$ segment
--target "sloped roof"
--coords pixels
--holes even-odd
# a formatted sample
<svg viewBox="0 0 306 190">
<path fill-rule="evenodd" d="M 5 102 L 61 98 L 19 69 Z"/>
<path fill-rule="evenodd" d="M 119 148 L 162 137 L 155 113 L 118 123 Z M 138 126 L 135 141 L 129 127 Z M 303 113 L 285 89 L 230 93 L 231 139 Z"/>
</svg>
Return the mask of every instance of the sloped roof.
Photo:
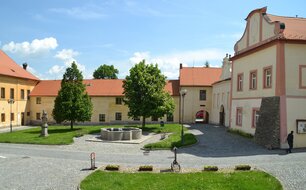
<svg viewBox="0 0 306 190">
<path fill-rule="evenodd" d="M 267 15 L 271 22 L 278 22 L 283 23 L 285 24 L 285 28 L 283 31 L 283 38 L 287 39 L 300 40 L 306 40 L 306 18 L 296 17 L 289 17 L 279 16 L 268 14 Z"/>
<path fill-rule="evenodd" d="M 166 84 L 165 89 L 168 93 L 169 92 L 170 95 L 175 96 L 180 96 L 179 91 L 179 89 L 180 85 L 179 80 L 168 80 Z"/>
<path fill-rule="evenodd" d="M 123 80 L 119 79 L 94 79 L 90 80 L 83 80 L 83 82 L 86 86 L 86 90 L 89 96 L 123 96 L 123 90 L 122 83 L 123 85 Z M 30 95 L 31 96 L 35 96 L 50 97 L 57 96 L 59 89 L 60 91 L 61 85 L 61 80 L 41 80 L 38 85 L 36 85 Z M 165 89 L 171 94 L 169 95 L 175 95 L 173 96 L 179 95 L 179 81 L 177 80 L 171 80 L 167 82 Z"/>
<path fill-rule="evenodd" d="M 219 80 L 220 76 L 222 72 L 222 68 L 214 68 L 208 67 L 210 68 L 202 67 L 184 67 L 180 69 L 180 86 L 212 86 L 213 83 Z"/>
<path fill-rule="evenodd" d="M 39 79 L 16 63 L 7 55 L 1 50 L 0 51 L 0 75 L 2 75 L 14 77 L 27 79 L 34 80 L 38 81 Z"/>
</svg>

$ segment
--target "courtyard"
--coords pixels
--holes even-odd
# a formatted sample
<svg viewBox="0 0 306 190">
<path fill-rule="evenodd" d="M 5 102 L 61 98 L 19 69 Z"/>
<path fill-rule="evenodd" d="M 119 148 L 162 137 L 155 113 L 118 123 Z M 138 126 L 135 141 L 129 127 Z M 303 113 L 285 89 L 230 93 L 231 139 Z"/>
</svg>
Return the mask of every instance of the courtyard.
<svg viewBox="0 0 306 190">
<path fill-rule="evenodd" d="M 158 141 L 161 136 L 155 136 L 139 144 L 126 144 L 99 142 L 89 142 L 85 140 L 95 135 L 86 135 L 74 139 L 74 143 L 70 145 L 36 145 L 14 144 L 0 144 L 0 175 L 2 176 L 0 180 L 1 185 L 0 189 L 76 189 L 81 181 L 93 171 L 89 169 L 90 167 L 90 153 L 96 152 L 96 167 L 104 166 L 108 164 L 118 164 L 124 167 L 136 167 L 140 165 L 153 165 L 154 167 L 169 168 L 174 158 L 173 152 L 169 150 L 154 150 L 147 153 L 142 149 L 143 145 L 152 142 Z M 269 150 L 257 145 L 249 139 L 233 134 L 227 132 L 226 128 L 213 125 L 194 124 L 189 127 L 189 131 L 196 135 L 198 143 L 194 145 L 178 149 L 178 161 L 183 168 L 201 168 L 205 165 L 215 165 L 221 168 L 232 168 L 236 165 L 243 164 L 248 164 L 255 168 L 268 172 L 280 180 L 284 188 L 289 190 L 306 188 L 306 153 L 304 149 L 295 149 L 293 154 L 285 154 L 285 150 Z"/>
</svg>

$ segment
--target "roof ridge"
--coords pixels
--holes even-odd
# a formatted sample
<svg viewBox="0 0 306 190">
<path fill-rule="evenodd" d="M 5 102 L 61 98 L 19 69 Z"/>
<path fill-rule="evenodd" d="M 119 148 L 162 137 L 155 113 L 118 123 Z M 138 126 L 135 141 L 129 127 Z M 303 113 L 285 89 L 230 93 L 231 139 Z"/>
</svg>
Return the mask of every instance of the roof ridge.
<svg viewBox="0 0 306 190">
<path fill-rule="evenodd" d="M 271 14 L 266 14 L 269 16 L 279 17 L 291 19 L 299 19 L 304 20 L 305 19 L 306 21 L 306 17 L 300 17 L 286 16 L 282 16 Z"/>
</svg>

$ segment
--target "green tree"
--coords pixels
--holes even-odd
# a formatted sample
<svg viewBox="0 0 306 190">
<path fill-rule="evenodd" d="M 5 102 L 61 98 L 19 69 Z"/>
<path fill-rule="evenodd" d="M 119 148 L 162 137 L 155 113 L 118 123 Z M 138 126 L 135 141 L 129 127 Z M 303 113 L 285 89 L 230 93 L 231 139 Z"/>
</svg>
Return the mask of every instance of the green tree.
<svg viewBox="0 0 306 190">
<path fill-rule="evenodd" d="M 94 79 L 117 79 L 118 70 L 113 67 L 115 66 L 111 65 L 111 66 L 103 64 L 99 68 L 94 71 L 93 75 Z"/>
<path fill-rule="evenodd" d="M 72 130 L 75 122 L 78 121 L 84 122 L 85 121 L 89 121 L 91 118 L 93 106 L 89 97 L 86 91 L 86 87 L 83 83 L 83 77 L 80 71 L 78 70 L 77 66 L 74 61 L 71 66 L 72 67 L 67 68 L 65 74 L 64 72 L 63 78 L 61 82 L 61 87 L 55 100 L 55 104 L 52 113 L 53 118 L 55 119 L 58 124 L 64 121 L 70 121 L 70 125 Z"/>
<path fill-rule="evenodd" d="M 210 65 L 208 61 L 205 62 L 205 67 L 208 68 L 210 67 Z"/>
<path fill-rule="evenodd" d="M 169 93 L 165 91 L 166 77 L 162 74 L 157 65 L 150 64 L 150 65 L 145 64 L 145 59 L 130 69 L 130 75 L 123 81 L 124 95 L 125 95 L 124 102 L 129 108 L 129 117 L 136 118 L 142 117 L 142 127 L 144 127 L 146 118 L 151 117 L 162 117 L 166 114 L 173 113 L 175 107 L 173 98 L 171 97 Z"/>
</svg>

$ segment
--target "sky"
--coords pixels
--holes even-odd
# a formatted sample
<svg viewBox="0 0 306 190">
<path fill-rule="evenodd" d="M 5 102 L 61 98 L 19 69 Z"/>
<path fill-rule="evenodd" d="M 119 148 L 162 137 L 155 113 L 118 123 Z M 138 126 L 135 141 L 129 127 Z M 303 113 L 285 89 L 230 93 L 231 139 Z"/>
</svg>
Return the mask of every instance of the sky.
<svg viewBox="0 0 306 190">
<path fill-rule="evenodd" d="M 223 59 L 227 53 L 234 55 L 234 45 L 242 36 L 246 23 L 245 19 L 252 10 L 267 6 L 267 13 L 281 16 L 306 17 L 306 0 L 300 0 L 264 0 L 249 1 L 241 0 L 216 0 L 212 1 L 204 0 L 76 0 L 8 0 L 10 1 L 1 0 L 0 11 L 0 48 L 20 65 L 27 61 L 29 71 L 42 80 L 49 79 L 61 79 L 65 70 L 75 60 L 85 79 L 91 79 L 94 71 L 102 64 L 113 65 L 119 70 L 118 77 L 123 79 L 129 73 L 129 69 L 135 64 L 145 59 L 147 63 L 159 64 L 158 66 L 168 79 L 177 79 L 179 74 L 179 63 L 191 67 L 202 67 L 207 60 L 211 67 L 220 67 Z"/>
</svg>

